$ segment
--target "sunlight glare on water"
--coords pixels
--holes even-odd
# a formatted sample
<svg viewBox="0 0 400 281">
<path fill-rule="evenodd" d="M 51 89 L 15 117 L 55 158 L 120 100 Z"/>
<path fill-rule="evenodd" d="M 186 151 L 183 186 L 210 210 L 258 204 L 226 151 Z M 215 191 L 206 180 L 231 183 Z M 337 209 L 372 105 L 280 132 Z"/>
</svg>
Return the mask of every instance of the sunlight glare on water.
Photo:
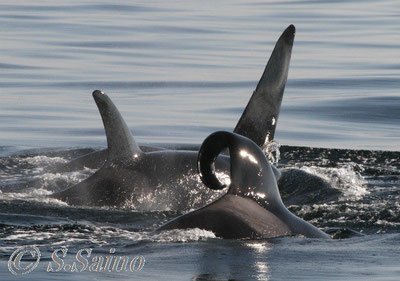
<svg viewBox="0 0 400 281">
<path fill-rule="evenodd" d="M 370 1 L 294 1 L 225 0 L 217 1 L 76 1 L 18 1 L 4 0 L 0 10 L 0 96 L 0 281 L 14 278 L 8 269 L 8 259 L 16 248 L 23 245 L 36 245 L 42 252 L 41 265 L 24 279 L 42 280 L 179 280 L 399 280 L 399 224 L 400 79 L 399 42 L 400 6 L 396 0 Z M 290 211 L 340 240 L 325 241 L 300 237 L 277 238 L 265 240 L 224 240 L 209 231 L 197 229 L 155 232 L 160 225 L 182 214 L 216 200 L 225 193 L 226 189 L 215 192 L 204 187 L 197 173 L 186 176 L 170 190 L 156 185 L 152 192 L 128 197 L 122 207 L 72 206 L 47 196 L 77 183 L 95 173 L 96 169 L 86 168 L 77 171 L 55 172 L 52 168 L 107 144 L 102 121 L 91 93 L 98 88 L 108 94 L 120 111 L 138 143 L 197 148 L 208 135 L 217 130 L 233 130 L 260 78 L 276 41 L 289 24 L 297 26 L 288 79 L 274 141 L 264 149 L 270 160 L 294 174 L 279 191 Z M 119 255 L 143 255 L 146 259 L 144 270 L 133 273 L 60 272 L 52 274 L 45 271 L 52 252 L 59 247 L 69 248 L 68 257 L 72 260 L 80 248 L 93 248 L 93 252 L 109 254 L 109 248 L 116 248 Z M 217 173 L 219 180 L 230 185 L 229 174 Z M 187 183 L 195 180 L 199 184 L 189 189 Z M 303 172 L 320 177 L 306 177 Z M 303 174 L 305 182 L 297 180 Z"/>
</svg>

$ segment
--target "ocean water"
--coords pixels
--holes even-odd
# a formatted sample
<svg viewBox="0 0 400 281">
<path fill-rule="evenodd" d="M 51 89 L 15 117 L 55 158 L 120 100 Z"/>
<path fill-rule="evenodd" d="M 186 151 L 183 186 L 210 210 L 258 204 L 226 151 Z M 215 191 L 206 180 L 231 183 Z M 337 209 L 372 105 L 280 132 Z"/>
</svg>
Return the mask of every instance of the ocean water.
<svg viewBox="0 0 400 281">
<path fill-rule="evenodd" d="M 234 1 L 22 1 L 1 1 L 0 18 L 0 96 L 0 280 L 210 280 L 397 280 L 400 275 L 400 30 L 400 4 L 396 1 Z M 214 130 L 233 130 L 260 77 L 278 37 L 290 23 L 297 28 L 288 80 L 275 137 L 281 145 L 278 167 L 299 169 L 321 177 L 336 191 L 337 196 L 328 200 L 321 195 L 307 196 L 312 192 L 306 184 L 291 193 L 282 191 L 282 197 L 291 211 L 337 238 L 331 241 L 296 237 L 261 240 L 221 240 L 209 231 L 196 230 L 153 233 L 154 228 L 181 213 L 168 210 L 142 210 L 134 205 L 122 209 L 74 207 L 46 197 L 54 191 L 81 181 L 96 170 L 90 169 L 61 173 L 48 172 L 53 166 L 65 163 L 77 156 L 107 146 L 101 119 L 91 95 L 96 88 L 107 92 L 118 107 L 138 142 L 144 144 L 197 146 Z M 57 272 L 47 272 L 53 251 L 67 248 L 66 265 L 71 265 L 78 250 L 91 248 L 94 255 L 106 256 L 115 250 L 114 255 L 137 257 L 133 272 L 73 272 L 67 267 Z M 22 246 L 37 247 L 41 254 L 40 263 L 32 272 L 16 277 L 9 270 L 8 261 L 15 250 Z M 20 191 L 7 190 L 8 185 L 33 181 L 39 181 L 41 186 Z"/>
</svg>

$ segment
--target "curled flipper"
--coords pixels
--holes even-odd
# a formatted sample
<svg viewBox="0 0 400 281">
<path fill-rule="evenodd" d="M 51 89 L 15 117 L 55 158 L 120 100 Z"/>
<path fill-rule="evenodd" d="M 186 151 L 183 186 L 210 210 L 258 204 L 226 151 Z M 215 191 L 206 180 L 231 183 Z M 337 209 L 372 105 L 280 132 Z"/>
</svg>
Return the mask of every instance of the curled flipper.
<svg viewBox="0 0 400 281">
<path fill-rule="evenodd" d="M 220 182 L 217 177 L 215 173 L 215 163 L 218 156 L 222 150 L 229 147 L 229 143 L 232 138 L 232 134 L 227 132 L 216 132 L 207 137 L 201 146 L 199 150 L 198 159 L 197 164 L 198 172 L 204 184 L 211 189 L 216 190 L 220 190 L 226 187 L 226 185 Z"/>
<path fill-rule="evenodd" d="M 237 134 L 223 131 L 219 131 L 214 133 L 207 137 L 201 146 L 199 151 L 197 165 L 198 163 L 198 171 L 204 184 L 211 189 L 217 190 L 225 188 L 227 186 L 220 182 L 217 177 L 215 171 L 215 162 L 220 152 L 226 148 L 229 148 L 230 162 L 230 175 L 231 181 L 228 192 L 229 194 L 242 195 L 247 197 L 251 197 L 255 194 L 264 198 L 271 203 L 281 204 L 281 202 L 275 176 L 272 167 L 261 150 L 256 143 L 247 138 Z"/>
</svg>

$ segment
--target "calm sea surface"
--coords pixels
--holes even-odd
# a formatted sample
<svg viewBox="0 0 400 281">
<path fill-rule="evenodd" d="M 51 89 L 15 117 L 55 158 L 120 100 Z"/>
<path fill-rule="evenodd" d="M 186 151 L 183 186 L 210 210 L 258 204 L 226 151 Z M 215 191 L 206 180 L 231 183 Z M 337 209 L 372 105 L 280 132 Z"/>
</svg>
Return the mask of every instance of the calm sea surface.
<svg viewBox="0 0 400 281">
<path fill-rule="evenodd" d="M 17 193 L 2 191 L 0 195 L 0 280 L 224 280 L 399 280 L 400 269 L 400 3 L 396 1 L 243 1 L 0 1 L 0 190 L 9 184 L 37 179 L 44 181 L 41 188 Z M 54 164 L 67 162 L 85 149 L 96 149 L 107 145 L 100 115 L 90 93 L 96 89 L 104 90 L 116 104 L 139 143 L 199 145 L 207 135 L 217 130 L 233 130 L 260 77 L 278 37 L 290 23 L 297 28 L 288 80 L 275 137 L 281 145 L 281 167 L 299 168 L 325 178 L 342 193 L 336 200 L 322 203 L 324 197 L 305 204 L 288 205 L 291 211 L 325 230 L 332 227 L 349 228 L 366 235 L 328 242 L 301 238 L 286 238 L 269 240 L 227 241 L 215 238 L 211 232 L 196 230 L 153 235 L 152 230 L 178 213 L 166 210 L 140 211 L 134 206 L 127 209 L 98 209 L 73 207 L 44 198 L 55 185 L 73 185 L 95 171 L 87 170 L 72 173 L 50 174 L 46 170 Z M 69 248 L 67 256 L 71 261 L 79 249 L 92 248 L 96 255 L 109 255 L 110 248 L 116 248 L 116 254 L 130 256 L 142 255 L 147 261 L 140 272 L 120 273 L 70 272 L 46 273 L 52 251 L 61 247 Z M 34 272 L 17 278 L 8 271 L 7 263 L 14 250 L 23 245 L 36 245 L 41 251 L 41 262 Z"/>
</svg>

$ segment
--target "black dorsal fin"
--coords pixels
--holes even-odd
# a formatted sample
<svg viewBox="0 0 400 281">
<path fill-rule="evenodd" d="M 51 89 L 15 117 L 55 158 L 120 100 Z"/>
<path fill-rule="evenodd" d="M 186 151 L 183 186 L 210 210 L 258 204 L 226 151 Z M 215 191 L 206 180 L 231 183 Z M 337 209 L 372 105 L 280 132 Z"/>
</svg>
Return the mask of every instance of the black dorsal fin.
<svg viewBox="0 0 400 281">
<path fill-rule="evenodd" d="M 206 138 L 200 148 L 198 158 L 198 170 L 203 183 L 211 189 L 221 189 L 227 186 L 220 182 L 216 176 L 214 167 L 216 159 L 223 149 L 228 148 L 230 156 L 230 174 L 231 182 L 229 186 L 228 194 L 238 195 L 253 199 L 261 205 L 277 206 L 282 207 L 283 205 L 279 192 L 276 179 L 271 166 L 260 148 L 251 140 L 243 136 L 233 133 L 220 131 L 212 134 Z"/>
<path fill-rule="evenodd" d="M 117 108 L 108 96 L 103 92 L 99 90 L 95 90 L 93 93 L 93 97 L 97 105 L 102 118 L 106 134 L 108 147 L 108 161 L 122 160 L 122 159 L 139 157 L 143 153 L 137 145 L 132 135 L 132 134 Z"/>
<path fill-rule="evenodd" d="M 254 141 L 257 145 L 261 146 L 274 139 L 275 130 L 288 74 L 289 65 L 295 33 L 295 29 L 294 25 L 290 25 L 282 34 L 277 42 L 260 80 L 235 129 L 234 132 L 247 137 Z"/>
</svg>

